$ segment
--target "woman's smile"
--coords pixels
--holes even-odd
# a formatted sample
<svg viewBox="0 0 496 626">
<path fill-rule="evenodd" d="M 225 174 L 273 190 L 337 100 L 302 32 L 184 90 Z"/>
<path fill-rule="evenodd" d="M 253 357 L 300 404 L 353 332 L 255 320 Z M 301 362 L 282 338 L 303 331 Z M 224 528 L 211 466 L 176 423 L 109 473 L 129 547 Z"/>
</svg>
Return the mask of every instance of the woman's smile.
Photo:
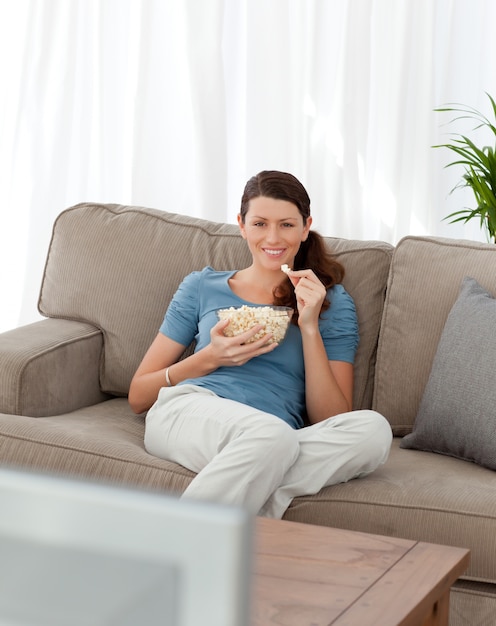
<svg viewBox="0 0 496 626">
<path fill-rule="evenodd" d="M 274 249 L 266 248 L 262 248 L 265 253 L 271 257 L 279 257 L 285 254 L 286 248 Z"/>
</svg>

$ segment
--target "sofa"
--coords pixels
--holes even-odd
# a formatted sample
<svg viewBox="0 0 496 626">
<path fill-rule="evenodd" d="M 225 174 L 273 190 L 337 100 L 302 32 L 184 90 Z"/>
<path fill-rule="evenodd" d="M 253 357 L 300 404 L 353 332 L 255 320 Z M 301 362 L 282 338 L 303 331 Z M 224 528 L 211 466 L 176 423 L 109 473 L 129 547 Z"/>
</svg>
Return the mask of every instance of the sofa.
<svg viewBox="0 0 496 626">
<path fill-rule="evenodd" d="M 323 489 L 315 495 L 295 498 L 284 519 L 470 548 L 470 567 L 452 588 L 450 626 L 488 626 L 496 623 L 496 473 L 492 465 L 496 410 L 472 416 L 471 402 L 490 400 L 496 392 L 486 380 L 496 356 L 490 317 L 481 322 L 462 306 L 462 347 L 445 331 L 465 285 L 485 291 L 484 302 L 492 306 L 496 288 L 496 246 L 463 240 L 407 236 L 394 247 L 386 243 L 325 237 L 328 245 L 345 268 L 344 285 L 355 299 L 361 337 L 355 367 L 354 409 L 373 408 L 388 418 L 395 436 L 388 462 L 368 477 Z M 39 295 L 39 310 L 44 319 L 0 334 L 0 464 L 171 493 L 181 493 L 194 475 L 187 469 L 148 454 L 143 447 L 144 415 L 133 414 L 126 397 L 132 375 L 157 332 L 173 292 L 186 274 L 209 265 L 219 270 L 246 267 L 251 257 L 235 226 L 148 208 L 83 202 L 62 212 L 55 221 Z M 424 430 L 438 419 L 428 412 L 437 401 L 444 407 L 448 396 L 455 404 L 436 426 L 448 439 L 459 421 L 458 445 L 465 446 L 464 432 L 475 448 L 475 459 L 446 444 L 407 444 L 422 417 Z M 443 367 L 447 363 L 463 376 L 455 381 L 452 369 L 443 380 Z M 464 326 L 473 320 L 477 327 L 468 333 Z"/>
</svg>

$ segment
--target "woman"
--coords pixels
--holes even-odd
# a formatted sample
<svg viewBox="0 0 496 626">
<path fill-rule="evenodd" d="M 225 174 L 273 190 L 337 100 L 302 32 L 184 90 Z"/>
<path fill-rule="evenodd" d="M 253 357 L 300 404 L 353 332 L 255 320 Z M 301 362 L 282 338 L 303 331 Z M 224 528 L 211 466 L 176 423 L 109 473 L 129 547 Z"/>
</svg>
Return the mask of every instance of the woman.
<svg viewBox="0 0 496 626">
<path fill-rule="evenodd" d="M 146 418 L 145 447 L 150 454 L 179 463 L 197 474 L 182 496 L 243 506 L 257 514 L 280 519 L 294 497 L 318 492 L 322 487 L 368 474 L 387 459 L 392 437 L 388 422 L 380 415 L 370 410 L 352 411 L 353 364 L 358 343 L 358 325 L 353 301 L 341 285 L 343 267 L 328 254 L 322 237 L 311 230 L 310 200 L 304 186 L 291 174 L 266 170 L 247 181 L 237 222 L 253 258 L 249 268 L 219 273 L 207 267 L 184 278 L 167 311 L 160 331 L 143 359 L 130 385 L 129 405 L 138 413 L 149 410 Z M 216 310 L 246 304 L 291 306 L 295 313 L 283 343 L 272 342 L 270 332 L 254 342 L 247 342 L 263 327 L 257 326 L 233 338 L 223 334 L 229 320 L 217 321 Z M 195 353 L 182 360 L 178 359 L 194 338 L 196 343 Z M 281 269 L 282 264 L 294 268 L 286 275 Z"/>
</svg>

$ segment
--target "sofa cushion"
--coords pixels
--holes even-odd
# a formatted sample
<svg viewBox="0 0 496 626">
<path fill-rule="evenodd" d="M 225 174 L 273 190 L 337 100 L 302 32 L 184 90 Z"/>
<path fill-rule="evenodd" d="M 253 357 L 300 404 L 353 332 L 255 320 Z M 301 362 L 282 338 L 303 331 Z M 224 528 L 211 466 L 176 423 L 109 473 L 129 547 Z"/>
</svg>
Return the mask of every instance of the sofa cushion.
<svg viewBox="0 0 496 626">
<path fill-rule="evenodd" d="M 399 449 L 400 439 L 395 437 L 388 461 L 369 476 L 322 489 L 318 494 L 295 498 L 285 514 L 284 519 L 469 548 L 471 552 L 471 565 L 465 576 L 474 580 L 496 583 L 496 510 L 494 503 L 496 476 L 494 471 L 450 457 L 414 450 Z M 3 465 L 19 466 L 52 473 L 76 476 L 117 484 L 182 493 L 195 474 L 180 465 L 150 455 L 145 451 L 143 443 L 145 421 L 142 415 L 135 415 L 124 398 L 114 399 L 59 416 L 37 418 L 3 415 L 0 421 L 0 447 Z"/>
<path fill-rule="evenodd" d="M 55 222 L 44 274 L 39 303 L 40 312 L 47 316 L 88 321 L 102 330 L 104 339 L 104 357 L 101 363 L 100 377 L 102 389 L 111 394 L 124 396 L 127 392 L 131 378 L 146 350 L 157 333 L 170 299 L 184 276 L 207 265 L 220 269 L 245 266 L 250 258 L 236 226 L 219 224 L 150 209 L 102 204 L 80 204 L 63 212 Z"/>
<path fill-rule="evenodd" d="M 399 242 L 393 254 L 377 356 L 376 373 L 373 407 L 388 418 L 396 435 L 405 435 L 411 432 L 423 393 L 429 376 L 437 346 L 450 310 L 458 296 L 462 279 L 467 276 L 472 277 L 491 293 L 496 293 L 496 246 L 472 241 L 426 237 L 406 237 Z"/>
<path fill-rule="evenodd" d="M 494 502 L 496 475 L 494 471 L 454 458 L 422 451 L 400 449 L 401 438 L 394 438 L 388 461 L 369 476 L 325 488 L 315 495 L 295 498 L 283 518 L 298 522 L 311 523 L 390 536 L 467 548 L 471 551 L 470 565 L 463 578 L 496 584 L 496 509 Z"/>
<path fill-rule="evenodd" d="M 25 468 L 48 473 L 86 478 L 112 483 L 179 493 L 183 491 L 194 476 L 192 472 L 174 463 L 149 455 L 144 448 L 144 416 L 134 414 L 125 398 L 114 398 L 107 401 L 57 416 L 34 418 L 24 416 L 3 414 L 0 423 L 0 446 L 2 465 Z"/>
<path fill-rule="evenodd" d="M 494 384 L 494 373 L 496 369 L 496 336 L 493 330 L 496 326 L 496 300 L 473 279 L 467 278 L 463 281 L 459 296 L 449 315 L 438 346 L 433 365 L 415 422 L 413 432 L 403 438 L 401 447 L 425 450 L 453 456 L 478 463 L 491 469 L 496 469 L 496 388 Z"/>
<path fill-rule="evenodd" d="M 384 304 L 385 292 L 393 249 L 389 244 L 373 241 L 358 241 L 325 237 L 326 241 L 336 257 L 345 268 L 344 286 L 354 299 L 358 316 L 360 340 L 355 362 L 354 379 L 354 398 L 353 405 L 354 409 L 370 408 L 372 404 L 377 346 Z"/>
<path fill-rule="evenodd" d="M 104 337 L 104 357 L 101 363 L 100 380 L 103 391 L 116 395 L 126 395 L 131 378 L 146 350 L 158 331 L 170 299 L 184 276 L 208 265 L 220 270 L 246 267 L 252 259 L 237 226 L 145 208 L 107 204 L 80 204 L 63 212 L 55 221 L 39 302 L 40 312 L 46 316 L 86 321 L 101 329 Z M 379 242 L 367 242 L 325 238 L 347 270 L 344 285 L 355 299 L 358 314 L 361 339 L 356 361 L 354 406 L 359 409 L 371 405 L 377 339 L 383 307 L 385 288 L 393 246 Z"/>
</svg>

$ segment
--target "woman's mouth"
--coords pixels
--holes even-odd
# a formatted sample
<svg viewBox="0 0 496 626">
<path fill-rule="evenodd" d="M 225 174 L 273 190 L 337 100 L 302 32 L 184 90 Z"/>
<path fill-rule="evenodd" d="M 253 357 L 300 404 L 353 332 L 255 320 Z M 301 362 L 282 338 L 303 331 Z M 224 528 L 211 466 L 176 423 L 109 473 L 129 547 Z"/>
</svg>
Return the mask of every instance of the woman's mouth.
<svg viewBox="0 0 496 626">
<path fill-rule="evenodd" d="M 264 253 L 268 255 L 269 257 L 274 258 L 278 258 L 285 254 L 285 249 L 275 249 L 263 248 Z"/>
</svg>

